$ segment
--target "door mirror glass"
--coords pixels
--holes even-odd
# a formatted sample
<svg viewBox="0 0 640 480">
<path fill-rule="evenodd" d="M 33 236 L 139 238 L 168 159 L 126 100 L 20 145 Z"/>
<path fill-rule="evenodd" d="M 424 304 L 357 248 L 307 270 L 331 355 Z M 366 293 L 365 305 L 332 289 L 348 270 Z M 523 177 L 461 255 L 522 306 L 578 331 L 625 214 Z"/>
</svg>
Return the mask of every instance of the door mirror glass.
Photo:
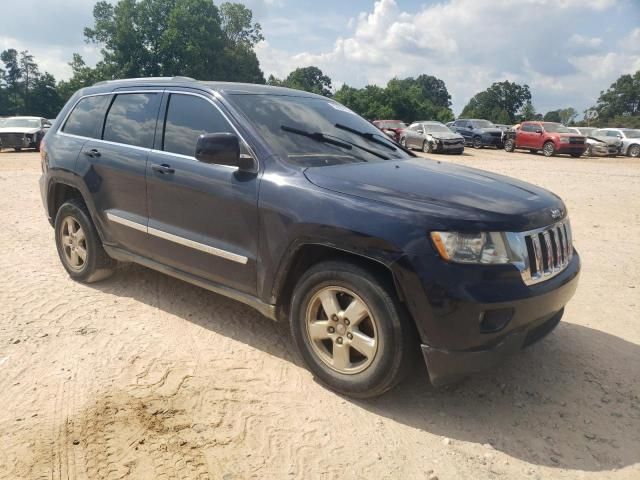
<svg viewBox="0 0 640 480">
<path fill-rule="evenodd" d="M 423 134 L 424 133 L 423 130 L 424 129 L 418 129 L 415 131 L 419 134 Z"/>
<path fill-rule="evenodd" d="M 540 134 L 544 133 L 543 132 L 543 130 L 542 129 L 538 127 L 538 128 L 535 129 L 535 133 Z"/>
<path fill-rule="evenodd" d="M 240 155 L 240 143 L 238 138 L 235 134 L 227 133 L 210 133 L 199 136 L 196 147 L 195 158 L 203 163 L 223 165 L 235 167 L 243 171 L 250 171 L 254 170 L 254 159 L 247 155 Z"/>
</svg>

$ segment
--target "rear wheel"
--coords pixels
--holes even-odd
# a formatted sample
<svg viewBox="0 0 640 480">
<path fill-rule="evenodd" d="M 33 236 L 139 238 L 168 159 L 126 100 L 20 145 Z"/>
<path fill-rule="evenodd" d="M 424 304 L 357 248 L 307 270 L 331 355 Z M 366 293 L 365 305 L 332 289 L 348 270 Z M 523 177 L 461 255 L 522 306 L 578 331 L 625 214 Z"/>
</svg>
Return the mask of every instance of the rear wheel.
<svg viewBox="0 0 640 480">
<path fill-rule="evenodd" d="M 294 291 L 291 308 L 291 328 L 294 341 L 308 367 L 320 381 L 338 392 L 355 397 L 364 398 L 380 395 L 397 384 L 408 371 L 414 354 L 414 329 L 397 299 L 392 287 L 379 280 L 370 271 L 350 263 L 339 261 L 319 263 L 303 275 Z"/>
<path fill-rule="evenodd" d="M 474 148 L 479 149 L 483 148 L 482 141 L 480 137 L 474 137 L 473 140 L 472 144 Z"/>
<path fill-rule="evenodd" d="M 628 150 L 628 155 L 634 158 L 636 158 L 640 157 L 640 145 L 636 144 L 632 145 L 631 145 Z"/>
<path fill-rule="evenodd" d="M 515 141 L 512 139 L 507 139 L 504 144 L 504 150 L 507 152 L 513 152 L 515 149 Z"/>
<path fill-rule="evenodd" d="M 555 147 L 553 143 L 554 142 L 549 141 L 544 144 L 543 148 L 543 152 L 546 157 L 552 157 L 555 153 Z"/>
<path fill-rule="evenodd" d="M 72 199 L 62 205 L 57 213 L 55 223 L 55 237 L 58 253 L 61 261 L 71 278 L 86 283 L 92 283 L 108 277 L 113 273 L 116 262 L 107 255 L 87 209 L 83 202 L 77 199 Z"/>
</svg>

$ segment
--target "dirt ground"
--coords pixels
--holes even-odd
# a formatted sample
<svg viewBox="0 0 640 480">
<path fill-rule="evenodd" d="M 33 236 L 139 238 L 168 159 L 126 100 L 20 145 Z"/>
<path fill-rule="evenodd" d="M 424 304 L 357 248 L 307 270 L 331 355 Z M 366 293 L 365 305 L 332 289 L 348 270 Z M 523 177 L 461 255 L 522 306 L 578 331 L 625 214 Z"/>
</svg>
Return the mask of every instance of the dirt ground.
<svg viewBox="0 0 640 480">
<path fill-rule="evenodd" d="M 492 371 L 474 377 L 453 388 L 438 391 L 428 384 L 424 365 L 418 364 L 406 382 L 377 400 L 353 402 L 319 386 L 295 354 L 286 326 L 274 323 L 245 306 L 142 267 L 123 264 L 112 279 L 89 286 L 70 281 L 59 261 L 38 194 L 39 159 L 36 153 L 0 152 L 0 479 L 242 479 L 246 478 L 479 479 L 523 478 L 640 479 L 640 161 L 626 158 L 596 159 L 547 158 L 525 154 L 482 149 L 459 157 L 437 156 L 441 161 L 454 161 L 517 177 L 548 188 L 562 196 L 570 210 L 576 246 L 584 260 L 581 282 L 560 326 L 549 337 Z"/>
</svg>

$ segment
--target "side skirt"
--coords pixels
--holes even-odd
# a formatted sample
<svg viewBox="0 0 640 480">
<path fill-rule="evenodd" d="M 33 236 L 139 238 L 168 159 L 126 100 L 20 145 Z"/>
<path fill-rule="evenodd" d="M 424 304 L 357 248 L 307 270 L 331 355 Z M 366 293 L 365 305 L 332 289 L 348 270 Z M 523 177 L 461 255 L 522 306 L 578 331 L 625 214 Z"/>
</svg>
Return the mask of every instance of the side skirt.
<svg viewBox="0 0 640 480">
<path fill-rule="evenodd" d="M 276 309 L 275 305 L 268 304 L 253 296 L 202 278 L 160 263 L 142 256 L 131 253 L 119 248 L 107 245 L 103 245 L 108 255 L 115 259 L 120 261 L 136 263 L 205 289 L 243 303 L 253 308 L 266 317 L 277 322 Z"/>
</svg>

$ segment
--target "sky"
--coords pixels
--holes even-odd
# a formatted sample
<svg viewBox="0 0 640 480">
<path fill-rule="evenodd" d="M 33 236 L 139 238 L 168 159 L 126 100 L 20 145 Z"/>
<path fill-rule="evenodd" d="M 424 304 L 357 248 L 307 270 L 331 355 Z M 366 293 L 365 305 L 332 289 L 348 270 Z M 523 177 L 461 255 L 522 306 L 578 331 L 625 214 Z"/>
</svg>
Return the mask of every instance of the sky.
<svg viewBox="0 0 640 480">
<path fill-rule="evenodd" d="M 605 89 L 622 74 L 640 70 L 640 0 L 254 0 L 244 0 L 262 26 L 265 39 L 256 49 L 265 76 L 272 74 L 282 78 L 296 67 L 316 65 L 332 78 L 334 87 L 346 84 L 356 87 L 372 84 L 383 86 L 393 77 L 402 78 L 426 73 L 444 79 L 452 97 L 454 113 L 458 114 L 471 97 L 497 81 L 508 80 L 530 85 L 535 108 L 540 112 L 572 106 L 581 112 L 594 104 L 601 90 Z M 83 28 L 92 25 L 93 0 L 1 0 L 3 11 L 32 12 L 18 17 L 20 21 L 3 22 L 0 31 L 0 48 L 29 49 L 42 69 L 62 80 L 70 75 L 69 62 L 73 52 L 79 52 L 90 64 L 99 59 L 99 46 L 84 43 Z"/>
</svg>

